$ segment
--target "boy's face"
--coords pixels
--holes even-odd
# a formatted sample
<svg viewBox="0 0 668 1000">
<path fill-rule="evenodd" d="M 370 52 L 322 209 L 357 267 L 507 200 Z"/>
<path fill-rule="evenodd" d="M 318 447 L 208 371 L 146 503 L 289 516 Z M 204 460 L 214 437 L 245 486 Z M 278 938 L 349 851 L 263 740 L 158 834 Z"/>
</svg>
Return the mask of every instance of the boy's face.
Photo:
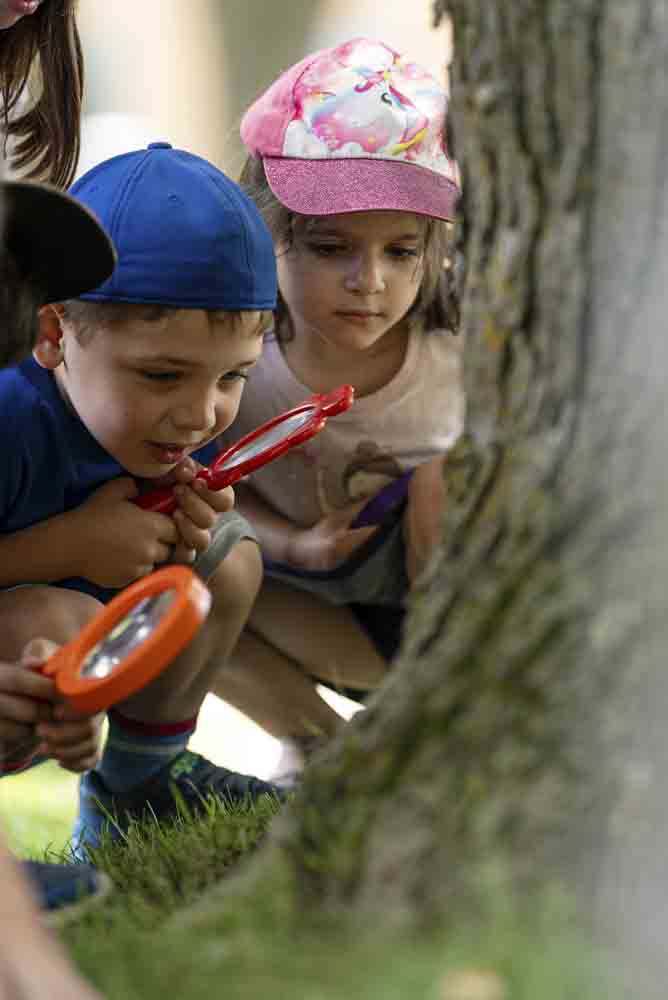
<svg viewBox="0 0 668 1000">
<path fill-rule="evenodd" d="M 203 446 L 231 424 L 237 413 L 245 380 L 262 350 L 261 313 L 226 314 L 184 309 L 166 311 L 158 318 L 144 318 L 141 310 L 109 329 L 99 329 L 80 338 L 65 318 L 60 321 L 62 362 L 52 366 L 61 392 L 99 443 L 133 476 L 150 478 L 166 474 L 187 455 Z"/>
</svg>

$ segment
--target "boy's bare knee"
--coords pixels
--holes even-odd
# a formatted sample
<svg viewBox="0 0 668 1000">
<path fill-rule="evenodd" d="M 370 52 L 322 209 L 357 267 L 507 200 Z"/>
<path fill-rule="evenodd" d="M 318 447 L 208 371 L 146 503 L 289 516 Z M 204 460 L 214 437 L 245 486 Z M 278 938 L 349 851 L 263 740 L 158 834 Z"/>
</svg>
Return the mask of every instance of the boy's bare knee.
<svg viewBox="0 0 668 1000">
<path fill-rule="evenodd" d="M 213 595 L 212 613 L 220 612 L 224 615 L 236 614 L 247 617 L 257 596 L 262 580 L 262 561 L 259 548 L 255 542 L 246 539 L 236 544 L 207 583 Z"/>
<path fill-rule="evenodd" d="M 34 585 L 0 593 L 0 617 L 2 636 L 0 647 L 0 657 L 9 660 L 19 659 L 24 646 L 33 638 L 45 638 L 61 645 L 73 638 L 98 612 L 103 605 L 90 595 L 57 587 Z"/>
</svg>

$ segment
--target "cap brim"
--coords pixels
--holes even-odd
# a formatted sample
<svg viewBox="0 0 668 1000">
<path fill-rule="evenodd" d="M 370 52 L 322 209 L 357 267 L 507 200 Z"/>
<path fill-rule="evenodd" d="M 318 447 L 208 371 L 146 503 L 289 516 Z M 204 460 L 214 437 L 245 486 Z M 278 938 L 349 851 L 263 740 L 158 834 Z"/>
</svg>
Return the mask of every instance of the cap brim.
<svg viewBox="0 0 668 1000">
<path fill-rule="evenodd" d="M 77 296 L 98 286 L 110 276 L 116 264 L 116 254 L 111 239 L 91 211 L 69 195 L 50 186 L 26 181 L 6 181 L 2 184 L 5 201 L 5 246 L 16 258 L 22 269 L 33 279 L 40 291 L 43 303 L 60 301 Z"/>
<path fill-rule="evenodd" d="M 385 159 L 360 157 L 317 159 L 306 159 L 283 157 L 264 157 L 263 162 L 268 183 L 274 194 L 285 207 L 297 213 L 307 215 L 327 215 L 376 210 L 403 211 L 450 221 L 454 219 L 459 190 L 455 183 L 443 175 L 416 164 Z"/>
</svg>

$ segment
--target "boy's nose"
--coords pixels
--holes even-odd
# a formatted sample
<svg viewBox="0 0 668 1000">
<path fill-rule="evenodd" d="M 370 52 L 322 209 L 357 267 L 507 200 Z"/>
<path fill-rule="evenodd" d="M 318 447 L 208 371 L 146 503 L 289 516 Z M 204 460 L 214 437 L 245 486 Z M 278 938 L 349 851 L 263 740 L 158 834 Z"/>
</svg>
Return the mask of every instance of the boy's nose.
<svg viewBox="0 0 668 1000">
<path fill-rule="evenodd" d="M 198 431 L 209 431 L 215 427 L 217 419 L 216 400 L 214 396 L 201 396 L 183 403 L 171 410 L 171 420 L 175 427 L 181 430 Z"/>
</svg>

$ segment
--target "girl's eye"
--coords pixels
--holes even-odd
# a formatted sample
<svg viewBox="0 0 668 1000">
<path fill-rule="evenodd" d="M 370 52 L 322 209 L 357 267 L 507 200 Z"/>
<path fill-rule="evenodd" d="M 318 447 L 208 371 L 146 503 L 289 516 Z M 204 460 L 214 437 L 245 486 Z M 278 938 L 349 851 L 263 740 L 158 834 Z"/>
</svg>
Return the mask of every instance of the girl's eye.
<svg viewBox="0 0 668 1000">
<path fill-rule="evenodd" d="M 341 244 L 325 243 L 310 243 L 308 246 L 311 251 L 321 256 L 325 256 L 326 257 L 335 255 L 336 253 L 344 251 L 345 247 Z"/>
<path fill-rule="evenodd" d="M 419 248 L 415 247 L 394 246 L 388 248 L 388 253 L 392 256 L 399 259 L 417 258 L 421 252 Z"/>
</svg>

